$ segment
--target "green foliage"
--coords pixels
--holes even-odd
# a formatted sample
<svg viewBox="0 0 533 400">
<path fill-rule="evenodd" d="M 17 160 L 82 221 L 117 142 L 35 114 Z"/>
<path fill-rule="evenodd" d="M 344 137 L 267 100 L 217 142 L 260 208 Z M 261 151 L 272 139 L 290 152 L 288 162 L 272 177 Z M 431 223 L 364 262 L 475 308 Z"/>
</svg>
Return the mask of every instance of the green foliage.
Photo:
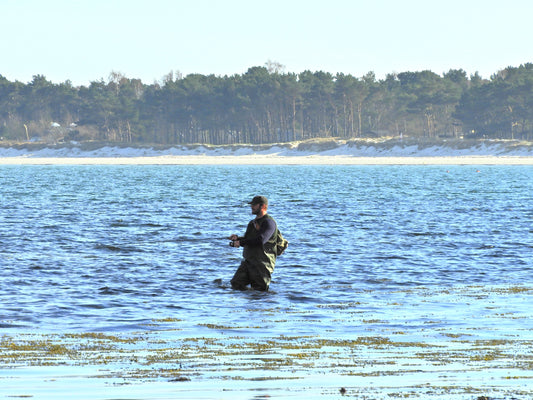
<svg viewBox="0 0 533 400">
<path fill-rule="evenodd" d="M 490 82 L 472 87 L 463 94 L 453 116 L 461 121 L 472 137 L 494 137 L 529 140 L 533 139 L 533 63 L 527 63 L 516 68 L 509 67 L 492 76 Z"/>
<path fill-rule="evenodd" d="M 533 64 L 509 67 L 495 74 L 488 80 L 483 80 L 477 73 L 468 77 L 464 70 L 451 70 L 440 76 L 430 71 L 391 73 L 379 82 L 371 71 L 360 79 L 350 75 L 307 71 L 298 74 L 281 72 L 281 66 L 268 64 L 264 67 L 251 67 L 243 75 L 223 76 L 193 74 L 186 76 L 170 74 L 163 81 L 149 85 L 112 71 L 108 80 L 94 81 L 88 86 L 75 87 L 68 81 L 56 85 L 37 74 L 30 83 L 12 82 L 0 75 L 0 136 L 14 140 L 27 140 L 33 137 L 51 140 L 101 140 L 123 142 L 174 144 L 198 143 L 217 144 L 282 142 L 323 137 L 354 138 L 371 135 L 406 135 L 418 137 L 457 136 L 462 135 L 495 138 L 533 139 Z"/>
</svg>

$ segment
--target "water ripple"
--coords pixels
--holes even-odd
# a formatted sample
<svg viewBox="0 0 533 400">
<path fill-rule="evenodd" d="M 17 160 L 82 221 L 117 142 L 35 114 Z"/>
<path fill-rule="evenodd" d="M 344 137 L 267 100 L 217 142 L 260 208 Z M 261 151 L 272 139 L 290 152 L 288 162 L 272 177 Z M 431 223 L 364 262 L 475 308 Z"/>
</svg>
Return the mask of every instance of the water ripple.
<svg viewBox="0 0 533 400">
<path fill-rule="evenodd" d="M 532 215 L 533 169 L 527 166 L 484 168 L 484 174 L 474 174 L 471 167 L 441 167 L 307 166 L 3 166 L 2 170 L 0 234 L 0 257 L 2 282 L 0 327 L 5 330 L 24 328 L 93 330 L 133 329 L 156 318 L 178 318 L 192 325 L 221 320 L 244 325 L 256 316 L 261 322 L 277 314 L 279 323 L 268 325 L 273 333 L 322 331 L 339 329 L 339 320 L 348 331 L 359 312 L 380 314 L 379 319 L 397 319 L 385 307 L 384 298 L 391 303 L 421 304 L 425 298 L 418 292 L 416 299 L 400 298 L 397 294 L 423 287 L 441 291 L 464 285 L 530 285 L 533 265 Z M 228 282 L 240 261 L 240 253 L 226 245 L 228 234 L 243 232 L 251 213 L 246 202 L 258 192 L 270 196 L 270 211 L 291 243 L 288 251 L 279 258 L 270 293 L 233 292 Z M 435 310 L 444 310 L 451 305 L 440 304 Z M 424 325 L 424 317 L 410 323 Z M 436 318 L 445 319 L 446 310 Z M 259 183 L 256 177 L 259 172 L 263 178 Z"/>
</svg>

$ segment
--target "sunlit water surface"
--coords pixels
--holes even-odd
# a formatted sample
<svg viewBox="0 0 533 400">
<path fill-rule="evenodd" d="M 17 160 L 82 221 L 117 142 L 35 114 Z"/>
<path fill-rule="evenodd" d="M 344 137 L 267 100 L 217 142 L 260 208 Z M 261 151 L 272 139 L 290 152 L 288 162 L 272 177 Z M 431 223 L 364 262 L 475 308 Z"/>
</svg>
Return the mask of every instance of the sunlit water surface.
<svg viewBox="0 0 533 400">
<path fill-rule="evenodd" d="M 328 398 L 342 396 L 368 398 L 414 397 L 419 398 L 474 399 L 480 396 L 527 399 L 533 392 L 533 336 L 530 328 L 533 315 L 533 166 L 1 166 L 0 268 L 0 330 L 6 355 L 10 349 L 6 343 L 45 340 L 64 344 L 65 334 L 128 338 L 134 343 L 114 345 L 109 351 L 127 352 L 129 360 L 113 358 L 107 366 L 85 360 L 46 363 L 19 356 L 0 358 L 0 395 L 68 399 L 73 387 L 82 387 L 88 398 Z M 242 232 L 251 216 L 246 202 L 258 193 L 270 197 L 270 212 L 291 245 L 279 259 L 269 293 L 231 291 L 228 283 L 240 261 L 240 252 L 228 246 L 227 235 Z M 160 356 L 164 348 L 166 359 L 150 364 L 150 351 Z M 139 373 L 148 369 L 161 373 Z"/>
</svg>

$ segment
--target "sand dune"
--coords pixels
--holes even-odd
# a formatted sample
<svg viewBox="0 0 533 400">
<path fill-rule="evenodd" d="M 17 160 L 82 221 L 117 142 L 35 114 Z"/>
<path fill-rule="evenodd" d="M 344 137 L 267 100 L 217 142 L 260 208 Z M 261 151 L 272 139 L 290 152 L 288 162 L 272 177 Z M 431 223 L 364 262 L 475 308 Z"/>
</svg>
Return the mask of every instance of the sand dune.
<svg viewBox="0 0 533 400">
<path fill-rule="evenodd" d="M 391 139 L 340 140 L 326 139 L 269 145 L 241 145 L 217 146 L 197 145 L 165 147 L 161 146 L 135 146 L 93 143 L 52 145 L 38 144 L 23 144 L 0 147 L 0 164 L 20 165 L 69 164 L 125 164 L 212 165 L 237 164 L 248 165 L 392 165 L 451 165 L 456 164 L 533 165 L 533 143 L 507 140 L 440 140 L 398 139 Z"/>
</svg>

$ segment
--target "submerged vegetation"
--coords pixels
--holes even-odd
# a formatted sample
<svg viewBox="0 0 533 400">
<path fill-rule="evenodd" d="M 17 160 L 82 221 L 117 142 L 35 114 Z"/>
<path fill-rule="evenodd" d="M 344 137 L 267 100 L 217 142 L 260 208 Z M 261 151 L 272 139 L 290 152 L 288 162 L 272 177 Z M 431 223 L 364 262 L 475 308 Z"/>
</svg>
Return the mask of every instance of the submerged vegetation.
<svg viewBox="0 0 533 400">
<path fill-rule="evenodd" d="M 0 337 L 0 368 L 23 379 L 24 371 L 40 369 L 47 379 L 62 380 L 56 368 L 65 368 L 79 376 L 105 381 L 109 385 L 141 385 L 148 382 L 203 382 L 216 381 L 222 387 L 231 382 L 277 382 L 278 390 L 294 390 L 295 385 L 303 390 L 318 390 L 322 396 L 341 392 L 343 396 L 358 398 L 362 395 L 408 398 L 429 398 L 443 396 L 477 399 L 525 399 L 532 395 L 531 384 L 533 377 L 533 338 L 516 335 L 492 338 L 474 328 L 455 330 L 435 321 L 427 323 L 441 328 L 423 328 L 416 333 L 408 326 L 403 330 L 382 320 L 365 320 L 369 326 L 368 335 L 335 335 L 327 332 L 308 335 L 263 335 L 261 326 L 202 324 L 204 335 L 192 338 L 180 330 L 183 320 L 163 317 L 146 325 L 150 330 L 110 335 L 98 332 L 64 333 L 29 333 L 5 334 Z M 531 295 L 533 288 L 519 287 L 484 289 L 484 296 Z M 490 309 L 491 315 L 503 324 L 514 318 L 513 314 Z M 454 292 L 462 297 L 475 292 L 481 287 L 467 287 Z M 281 316 L 282 310 L 272 309 L 273 316 Z M 325 376 L 324 380 L 314 383 L 317 376 Z M 358 307 L 360 304 L 348 304 L 343 307 Z M 522 382 L 520 386 L 508 384 L 513 382 Z M 351 321 L 338 321 L 346 326 Z M 445 289 L 443 295 L 449 295 L 450 290 Z M 420 288 L 418 295 L 427 289 Z M 401 304 L 390 304 L 394 308 Z"/>
<path fill-rule="evenodd" d="M 108 336 L 95 333 L 79 334 L 22 334 L 15 337 L 4 335 L 0 342 L 0 361 L 3 368 L 66 366 L 73 368 L 82 368 L 86 366 L 101 366 L 93 374 L 93 378 L 115 378 L 126 382 L 168 379 L 184 381 L 199 379 L 240 380 L 267 380 L 304 379 L 316 373 L 343 376 L 372 377 L 423 374 L 437 366 L 442 373 L 454 375 L 470 371 L 511 370 L 520 375 L 509 375 L 503 372 L 500 379 L 532 379 L 533 357 L 531 353 L 513 354 L 517 348 L 529 349 L 533 348 L 533 339 L 487 340 L 471 340 L 463 335 L 448 333 L 452 340 L 437 344 L 415 341 L 399 341 L 379 336 L 358 337 L 354 339 L 332 339 L 304 336 L 284 336 L 265 338 L 259 341 L 231 335 L 232 330 L 238 331 L 240 327 L 223 327 L 226 335 L 214 338 L 208 337 L 172 339 L 172 330 L 166 331 L 164 340 L 161 333 L 141 333 L 130 335 Z M 458 385 L 454 391 L 468 393 L 469 389 Z M 429 384 L 425 387 L 437 392 L 442 389 Z"/>
<path fill-rule="evenodd" d="M 92 81 L 89 86 L 74 87 L 69 81 L 56 85 L 41 75 L 35 75 L 30 83 L 12 82 L 0 75 L 0 136 L 11 141 L 43 141 L 49 143 L 65 141 L 103 141 L 168 145 L 197 143 L 214 145 L 250 143 L 255 144 L 274 143 L 333 137 L 347 139 L 366 137 L 406 135 L 417 138 L 460 137 L 533 140 L 533 64 L 529 63 L 499 71 L 486 80 L 476 74 L 469 76 L 463 69 L 447 71 L 442 76 L 430 71 L 392 73 L 380 80 L 371 72 L 360 78 L 340 73 L 316 72 L 284 73 L 281 65 L 270 62 L 264 67 L 252 67 L 242 75 L 223 76 L 170 73 L 159 82 L 148 84 L 112 71 L 108 80 Z"/>
</svg>

